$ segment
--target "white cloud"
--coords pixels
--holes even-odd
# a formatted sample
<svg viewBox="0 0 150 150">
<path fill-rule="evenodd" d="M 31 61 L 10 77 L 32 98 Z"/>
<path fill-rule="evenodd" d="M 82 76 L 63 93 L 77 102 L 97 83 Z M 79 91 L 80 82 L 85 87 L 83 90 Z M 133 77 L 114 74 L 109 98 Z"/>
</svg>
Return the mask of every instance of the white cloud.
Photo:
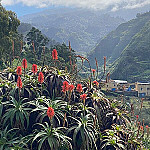
<svg viewBox="0 0 150 150">
<path fill-rule="evenodd" d="M 137 8 L 150 4 L 150 0 L 2 0 L 2 5 L 6 6 L 9 5 L 14 5 L 18 3 L 23 3 L 25 5 L 30 6 L 43 7 L 52 6 L 50 5 L 59 6 L 69 6 L 86 8 L 95 9 L 105 9 L 111 7 L 112 11 L 116 11 L 116 10 L 124 8 L 127 9 Z"/>
</svg>

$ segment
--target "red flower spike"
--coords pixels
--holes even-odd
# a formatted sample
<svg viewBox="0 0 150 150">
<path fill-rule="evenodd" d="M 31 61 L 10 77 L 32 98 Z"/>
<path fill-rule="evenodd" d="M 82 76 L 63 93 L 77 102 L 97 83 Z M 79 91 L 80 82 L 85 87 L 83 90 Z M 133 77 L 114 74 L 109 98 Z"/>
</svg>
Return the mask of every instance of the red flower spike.
<svg viewBox="0 0 150 150">
<path fill-rule="evenodd" d="M 79 96 L 81 97 L 80 98 L 83 100 L 85 100 L 87 98 L 87 94 L 83 94 Z"/>
<path fill-rule="evenodd" d="M 144 130 L 143 126 L 140 126 L 140 129 L 143 130 Z"/>
<path fill-rule="evenodd" d="M 80 94 L 80 97 L 83 101 L 84 106 L 85 104 L 85 99 L 87 98 L 87 94 L 82 94 L 81 96 Z"/>
<path fill-rule="evenodd" d="M 69 85 L 68 89 L 71 93 L 74 89 L 75 88 L 73 84 L 72 84 L 70 85 Z"/>
<path fill-rule="evenodd" d="M 18 65 L 17 70 L 16 72 L 18 76 L 21 75 L 22 75 L 22 69 L 20 65 L 19 67 Z"/>
<path fill-rule="evenodd" d="M 44 76 L 42 72 L 40 72 L 38 78 L 39 83 L 43 84 L 42 83 L 44 82 Z"/>
<path fill-rule="evenodd" d="M 146 124 L 146 128 L 149 128 L 148 124 L 147 126 Z"/>
<path fill-rule="evenodd" d="M 55 48 L 52 52 L 52 55 L 53 59 L 56 59 L 54 60 L 58 59 L 58 55 L 57 57 L 58 54 L 56 49 Z"/>
<path fill-rule="evenodd" d="M 92 73 L 93 71 L 93 76 L 95 76 L 96 69 L 95 71 L 95 69 L 91 69 Z"/>
<path fill-rule="evenodd" d="M 63 82 L 62 90 L 65 94 L 66 90 L 67 92 L 69 88 L 69 83 L 66 81 Z"/>
<path fill-rule="evenodd" d="M 48 117 L 51 119 L 52 119 L 55 113 L 53 108 L 52 107 L 48 107 L 47 112 Z"/>
<path fill-rule="evenodd" d="M 34 64 L 32 66 L 32 71 L 34 74 L 37 73 L 37 66 L 38 65 Z"/>
<path fill-rule="evenodd" d="M 18 76 L 17 83 L 18 88 L 21 89 L 22 87 L 22 81 L 20 76 Z"/>
<path fill-rule="evenodd" d="M 100 84 L 96 81 L 93 81 L 93 84 L 97 86 Z"/>
<path fill-rule="evenodd" d="M 22 66 L 25 70 L 27 67 L 27 60 L 24 58 L 22 61 Z"/>
<path fill-rule="evenodd" d="M 81 84 L 77 84 L 77 86 L 76 90 L 80 93 L 83 91 L 82 86 Z"/>
<path fill-rule="evenodd" d="M 139 117 L 137 114 L 136 116 L 137 120 Z"/>
</svg>

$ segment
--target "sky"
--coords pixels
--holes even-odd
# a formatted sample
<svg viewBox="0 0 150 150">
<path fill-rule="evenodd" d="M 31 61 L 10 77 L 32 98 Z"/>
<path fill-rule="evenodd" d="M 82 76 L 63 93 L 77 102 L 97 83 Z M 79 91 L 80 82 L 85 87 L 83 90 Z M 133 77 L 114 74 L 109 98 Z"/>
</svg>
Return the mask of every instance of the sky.
<svg viewBox="0 0 150 150">
<path fill-rule="evenodd" d="M 2 0 L 2 4 L 7 10 L 11 10 L 16 12 L 18 16 L 22 16 L 27 14 L 39 12 L 45 9 L 57 7 L 70 7 L 85 8 L 97 10 L 106 9 L 111 9 L 111 11 L 116 11 L 120 9 L 128 9 L 139 8 L 150 4 L 150 0 Z"/>
</svg>

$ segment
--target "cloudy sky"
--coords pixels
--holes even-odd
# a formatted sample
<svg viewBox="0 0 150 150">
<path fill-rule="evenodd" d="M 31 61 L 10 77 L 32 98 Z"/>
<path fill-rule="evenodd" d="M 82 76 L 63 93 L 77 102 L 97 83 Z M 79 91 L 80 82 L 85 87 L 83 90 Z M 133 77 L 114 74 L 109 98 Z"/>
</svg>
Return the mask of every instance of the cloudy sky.
<svg viewBox="0 0 150 150">
<path fill-rule="evenodd" d="M 23 9 L 25 9 L 27 14 L 27 8 L 30 13 L 30 11 L 32 12 L 45 9 L 46 8 L 60 6 L 75 7 L 93 9 L 105 9 L 110 8 L 112 12 L 120 9 L 130 9 L 142 7 L 146 5 L 150 4 L 150 0 L 2 0 L 2 5 L 9 9 L 9 8 L 13 10 L 14 9 L 16 9 L 16 11 L 24 11 Z M 20 15 L 22 15 L 21 13 Z"/>
</svg>

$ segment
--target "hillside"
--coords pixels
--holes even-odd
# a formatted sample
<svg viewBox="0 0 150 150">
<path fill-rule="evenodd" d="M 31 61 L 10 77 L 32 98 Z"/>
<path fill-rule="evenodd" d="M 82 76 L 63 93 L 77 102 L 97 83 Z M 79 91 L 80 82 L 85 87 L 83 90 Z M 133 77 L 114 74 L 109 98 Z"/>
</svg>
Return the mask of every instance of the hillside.
<svg viewBox="0 0 150 150">
<path fill-rule="evenodd" d="M 72 9 L 58 8 L 60 9 L 55 9 L 43 11 L 44 12 L 24 16 L 20 18 L 22 22 L 29 23 L 38 28 L 48 37 L 53 39 L 61 43 L 63 42 L 68 43 L 68 40 L 70 40 L 73 48 L 77 51 L 88 51 L 92 49 L 95 45 L 99 39 L 100 39 L 116 28 L 118 25 L 124 22 L 124 19 L 123 19 L 116 17 L 112 17 L 109 15 L 105 15 L 100 12 L 94 12 L 89 10 L 79 9 Z"/>
<path fill-rule="evenodd" d="M 93 67 L 95 66 L 95 56 L 99 56 L 97 58 L 101 65 L 103 62 L 103 56 L 107 56 L 107 64 L 110 64 L 114 62 L 121 54 L 123 50 L 125 50 L 126 47 L 129 47 L 129 44 L 135 39 L 136 35 L 141 34 L 142 34 L 142 30 L 149 21 L 150 19 L 150 12 L 142 15 L 137 15 L 137 17 L 136 18 L 129 21 L 118 26 L 117 29 L 112 32 L 102 39 L 99 44 L 95 47 L 95 49 L 91 51 L 88 55 L 88 59 L 90 60 Z M 145 36 L 147 35 L 142 35 Z M 148 46 L 147 44 L 146 46 Z"/>
<path fill-rule="evenodd" d="M 124 79 L 130 81 L 150 81 L 150 58 L 149 60 L 150 54 L 150 19 L 149 19 L 138 33 L 136 34 L 135 35 L 130 42 L 126 47 L 123 52 L 120 58 L 116 61 L 114 65 L 114 69 L 112 73 L 112 78 L 120 79 Z M 139 17 L 140 19 L 150 17 L 150 13 L 148 13 Z"/>
</svg>

